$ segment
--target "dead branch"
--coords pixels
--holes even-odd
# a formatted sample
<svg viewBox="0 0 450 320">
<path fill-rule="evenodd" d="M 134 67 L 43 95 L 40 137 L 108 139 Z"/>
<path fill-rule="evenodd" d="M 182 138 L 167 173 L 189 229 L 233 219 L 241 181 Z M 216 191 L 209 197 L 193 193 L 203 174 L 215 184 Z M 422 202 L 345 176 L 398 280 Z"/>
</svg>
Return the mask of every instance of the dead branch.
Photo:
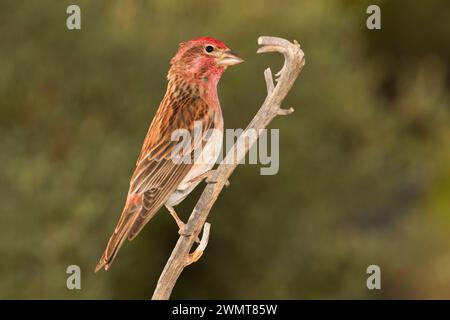
<svg viewBox="0 0 450 320">
<path fill-rule="evenodd" d="M 206 186 L 187 223 L 186 232 L 189 236 L 180 236 L 161 274 L 152 298 L 156 300 L 169 299 L 174 286 L 181 273 L 186 266 L 197 261 L 201 256 L 206 247 L 208 241 L 210 225 L 206 221 L 212 207 L 233 171 L 256 141 L 263 129 L 278 115 L 286 115 L 294 112 L 292 108 L 282 110 L 281 105 L 305 64 L 304 54 L 296 40 L 292 43 L 282 38 L 262 36 L 258 38 L 258 44 L 262 46 L 256 53 L 277 52 L 283 54 L 285 59 L 283 67 L 276 75 L 276 87 L 274 84 L 271 69 L 267 68 L 264 73 L 267 90 L 267 96 L 261 107 L 246 129 L 220 164 L 209 179 L 215 182 Z M 204 228 L 202 239 L 196 250 L 190 255 L 190 251 L 203 226 Z M 258 135 L 247 134 L 255 129 Z M 245 146 L 239 148 L 236 146 Z"/>
</svg>

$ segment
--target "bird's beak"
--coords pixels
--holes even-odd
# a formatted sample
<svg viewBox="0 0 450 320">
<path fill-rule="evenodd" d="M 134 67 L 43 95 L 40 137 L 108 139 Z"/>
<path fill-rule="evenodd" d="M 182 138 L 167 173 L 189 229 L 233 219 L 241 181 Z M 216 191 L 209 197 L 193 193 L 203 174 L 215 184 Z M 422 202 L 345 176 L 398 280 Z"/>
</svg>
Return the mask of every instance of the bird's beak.
<svg viewBox="0 0 450 320">
<path fill-rule="evenodd" d="M 230 66 L 238 64 L 244 62 L 244 60 L 240 58 L 232 52 L 230 50 L 226 50 L 228 51 L 225 51 L 218 57 L 217 62 L 219 65 L 227 67 Z"/>
</svg>

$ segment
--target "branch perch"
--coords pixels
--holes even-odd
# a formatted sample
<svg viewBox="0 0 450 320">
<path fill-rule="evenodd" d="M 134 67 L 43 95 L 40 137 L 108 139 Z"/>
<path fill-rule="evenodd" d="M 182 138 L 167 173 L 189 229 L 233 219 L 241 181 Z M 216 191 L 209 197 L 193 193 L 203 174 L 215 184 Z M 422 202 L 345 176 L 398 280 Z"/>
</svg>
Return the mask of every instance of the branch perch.
<svg viewBox="0 0 450 320">
<path fill-rule="evenodd" d="M 206 186 L 191 215 L 186 225 L 186 232 L 189 236 L 184 235 L 180 236 L 161 274 L 152 297 L 155 301 L 169 299 L 175 284 L 185 267 L 197 261 L 202 255 L 208 243 L 210 228 L 210 224 L 206 222 L 209 212 L 232 173 L 256 141 L 263 129 L 278 115 L 287 115 L 293 112 L 293 108 L 285 109 L 281 108 L 281 104 L 287 95 L 305 64 L 304 54 L 296 40 L 292 43 L 282 38 L 262 36 L 257 39 L 260 47 L 256 53 L 277 52 L 283 54 L 285 59 L 283 66 L 277 74 L 275 87 L 271 70 L 267 68 L 264 72 L 267 90 L 267 96 L 261 107 L 246 129 L 214 172 L 210 178 L 214 183 Z M 200 243 L 193 253 L 189 253 L 203 226 L 204 230 Z M 248 133 L 254 130 L 258 131 L 258 136 Z M 240 149 L 236 146 L 245 146 Z"/>
</svg>

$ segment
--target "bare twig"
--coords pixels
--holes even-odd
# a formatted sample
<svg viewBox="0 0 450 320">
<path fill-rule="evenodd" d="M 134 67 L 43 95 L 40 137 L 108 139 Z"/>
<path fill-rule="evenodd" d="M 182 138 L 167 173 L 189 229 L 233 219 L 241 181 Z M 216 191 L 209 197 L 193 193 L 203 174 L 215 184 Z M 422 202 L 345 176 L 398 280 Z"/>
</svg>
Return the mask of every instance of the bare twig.
<svg viewBox="0 0 450 320">
<path fill-rule="evenodd" d="M 282 38 L 261 36 L 258 40 L 258 44 L 263 46 L 256 52 L 260 53 L 271 52 L 278 52 L 284 55 L 285 60 L 282 68 L 277 74 L 277 85 L 275 86 L 270 68 L 266 69 L 264 73 L 268 93 L 263 105 L 235 144 L 218 167 L 212 174 L 211 179 L 216 183 L 207 185 L 196 205 L 186 225 L 186 232 L 189 236 L 180 236 L 161 274 L 154 292 L 152 299 L 169 299 L 173 288 L 184 267 L 198 260 L 206 247 L 209 235 L 209 224 L 205 223 L 212 207 L 233 171 L 256 141 L 261 131 L 278 115 L 286 115 L 293 112 L 293 108 L 287 109 L 282 109 L 281 104 L 301 71 L 305 63 L 304 53 L 297 42 L 292 43 Z M 191 249 L 202 228 L 204 225 L 204 230 L 201 242 L 194 252 L 190 254 Z M 258 136 L 248 132 L 254 130 L 258 132 Z M 239 148 L 236 146 L 245 146 Z"/>
</svg>

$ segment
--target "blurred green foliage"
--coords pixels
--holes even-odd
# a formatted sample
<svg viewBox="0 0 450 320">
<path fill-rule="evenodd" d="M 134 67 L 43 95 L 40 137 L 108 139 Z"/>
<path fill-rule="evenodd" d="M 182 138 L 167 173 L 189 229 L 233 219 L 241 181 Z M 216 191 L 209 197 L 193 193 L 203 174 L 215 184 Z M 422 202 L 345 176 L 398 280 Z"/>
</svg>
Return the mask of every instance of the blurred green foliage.
<svg viewBox="0 0 450 320">
<path fill-rule="evenodd" d="M 148 298 L 177 239 L 177 226 L 163 209 L 131 244 L 126 242 L 109 272 L 92 273 L 122 208 L 133 167 L 149 123 L 165 91 L 168 62 L 177 49 L 178 43 L 204 34 L 223 40 L 247 62 L 227 71 L 220 84 L 219 91 L 227 129 L 245 127 L 265 97 L 263 70 L 269 65 L 275 71 L 283 61 L 278 55 L 255 55 L 257 36 L 270 35 L 299 40 L 306 54 L 306 66 L 285 103 L 297 109 L 293 115 L 276 119 L 270 127 L 280 128 L 280 172 L 274 176 L 260 176 L 258 165 L 239 166 L 231 178 L 231 187 L 224 191 L 211 212 L 212 233 L 208 249 L 200 261 L 185 270 L 172 295 L 178 298 L 450 298 L 450 119 L 449 100 L 450 38 L 449 1 L 408 2 L 404 1 L 378 1 L 382 9 L 382 31 L 368 31 L 365 26 L 367 1 L 128 1 L 0 1 L 0 10 L 0 298 L 126 298 Z M 82 10 L 82 31 L 66 30 L 66 7 L 75 2 Z M 369 291 L 366 287 L 366 267 L 374 263 L 382 269 L 382 291 Z M 67 290 L 65 268 L 74 263 L 82 268 L 82 290 Z M 186 220 L 201 191 L 198 189 L 177 209 Z"/>
</svg>

